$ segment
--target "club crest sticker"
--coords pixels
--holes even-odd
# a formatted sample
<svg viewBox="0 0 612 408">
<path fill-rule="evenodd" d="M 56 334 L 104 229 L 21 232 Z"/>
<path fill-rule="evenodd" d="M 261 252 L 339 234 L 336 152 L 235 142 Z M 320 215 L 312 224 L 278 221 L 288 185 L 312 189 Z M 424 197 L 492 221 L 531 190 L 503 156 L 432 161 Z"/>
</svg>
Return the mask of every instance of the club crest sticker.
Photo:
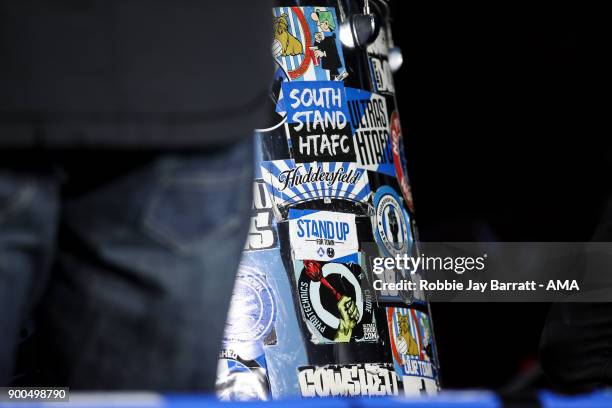
<svg viewBox="0 0 612 408">
<path fill-rule="evenodd" d="M 335 9 L 331 7 L 275 7 L 273 11 L 273 32 L 272 53 L 280 73 L 277 77 L 292 81 L 341 81 L 348 75 L 338 34 L 339 24 Z"/>
<path fill-rule="evenodd" d="M 270 394 L 272 398 L 299 396 L 299 390 L 296 378 L 296 367 L 309 365 L 307 347 L 312 344 L 305 340 L 303 334 L 303 320 L 296 301 L 292 264 L 288 264 L 289 270 L 284 265 L 280 246 L 274 249 L 244 252 L 241 261 L 241 275 L 247 275 L 246 279 L 240 277 L 241 283 L 235 285 L 233 304 L 231 314 L 233 323 L 231 328 L 227 330 L 221 358 L 225 360 L 220 367 L 220 373 L 224 373 L 224 377 L 220 376 L 218 384 L 223 386 L 224 392 L 229 396 L 240 396 L 247 393 L 242 391 L 242 384 L 246 383 L 245 390 L 250 395 L 263 395 L 254 392 L 263 381 L 262 374 L 266 373 L 269 379 Z M 251 379 L 246 375 L 248 371 L 253 373 Z M 242 296 L 247 299 L 235 299 Z"/>
<path fill-rule="evenodd" d="M 266 279 L 265 275 L 252 267 L 241 264 L 236 277 L 231 303 L 227 319 L 224 336 L 224 343 L 230 344 L 261 341 L 265 343 L 268 337 L 273 333 L 276 316 L 276 307 L 274 294 Z"/>
<path fill-rule="evenodd" d="M 437 365 L 435 360 L 434 341 L 429 317 L 424 313 L 413 309 L 389 307 L 386 311 L 390 338 L 390 343 L 395 371 L 403 382 L 405 395 L 434 394 L 438 392 L 437 375 Z"/>
<path fill-rule="evenodd" d="M 326 163 L 296 163 L 293 159 L 261 162 L 261 170 L 263 179 L 267 183 L 276 205 L 283 207 L 305 201 L 328 198 L 341 199 L 366 203 L 370 195 L 370 189 L 366 171 L 358 168 L 355 163 L 340 163 L 336 162 Z"/>
<path fill-rule="evenodd" d="M 302 260 L 310 260 L 329 261 L 348 256 L 357 252 L 359 248 L 355 218 L 354 214 L 324 211 L 308 210 L 298 210 L 290 209 L 289 214 L 289 232 L 291 244 L 295 259 Z"/>
<path fill-rule="evenodd" d="M 276 336 L 274 326 L 276 318 L 276 303 L 274 294 L 267 280 L 266 276 L 254 267 L 241 264 L 237 274 L 225 328 L 221 351 L 218 362 L 216 387 L 217 395 L 221 400 L 243 401 L 250 400 L 265 400 L 269 398 L 270 391 L 264 345 L 275 344 Z"/>
<path fill-rule="evenodd" d="M 308 398 L 315 397 L 337 397 L 346 396 L 350 397 L 367 396 L 398 396 L 400 388 L 400 384 L 392 366 L 387 363 L 367 363 L 365 364 L 335 365 L 329 365 L 321 367 L 307 366 L 298 368 L 298 377 L 301 395 Z"/>
<path fill-rule="evenodd" d="M 407 254 L 411 249 L 413 240 L 410 227 L 410 219 L 407 212 L 402 205 L 402 200 L 393 188 L 389 186 L 382 186 L 376 191 L 373 201 L 374 210 L 373 223 L 375 239 L 383 251 L 385 256 L 395 257 L 397 255 Z"/>
<path fill-rule="evenodd" d="M 316 344 L 325 344 L 344 343 L 352 341 L 361 342 L 375 342 L 379 339 L 373 312 L 373 294 L 366 284 L 366 277 L 359 264 L 357 253 L 344 263 L 334 262 L 324 262 L 312 260 L 297 260 L 294 264 L 300 308 L 304 319 L 311 334 L 311 341 Z"/>
</svg>

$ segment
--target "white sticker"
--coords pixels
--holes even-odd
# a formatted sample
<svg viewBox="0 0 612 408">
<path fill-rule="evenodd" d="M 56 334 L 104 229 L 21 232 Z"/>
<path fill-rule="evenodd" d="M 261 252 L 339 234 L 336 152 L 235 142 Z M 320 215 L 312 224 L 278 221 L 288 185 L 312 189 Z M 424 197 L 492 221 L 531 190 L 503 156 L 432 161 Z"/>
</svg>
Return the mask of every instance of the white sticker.
<svg viewBox="0 0 612 408">
<path fill-rule="evenodd" d="M 354 214 L 324 211 L 304 210 L 290 210 L 289 217 L 289 231 L 291 244 L 296 260 L 309 260 L 330 261 L 353 254 L 358 250 L 358 241 Z"/>
</svg>

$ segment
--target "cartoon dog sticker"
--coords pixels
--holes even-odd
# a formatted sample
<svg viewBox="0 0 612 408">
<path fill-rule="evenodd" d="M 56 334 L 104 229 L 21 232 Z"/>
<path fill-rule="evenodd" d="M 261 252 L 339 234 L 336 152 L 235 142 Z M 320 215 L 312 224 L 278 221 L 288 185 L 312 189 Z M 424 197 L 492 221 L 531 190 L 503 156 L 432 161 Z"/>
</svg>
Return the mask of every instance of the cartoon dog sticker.
<svg viewBox="0 0 612 408">
<path fill-rule="evenodd" d="M 399 331 L 398 336 L 399 340 L 397 344 L 398 351 L 402 354 L 406 354 L 412 356 L 419 356 L 419 349 L 415 339 L 411 334 L 410 329 L 409 316 L 405 315 L 402 315 L 398 313 L 397 316 Z"/>
<path fill-rule="evenodd" d="M 288 31 L 288 16 L 285 12 L 281 16 L 274 18 L 273 25 L 274 34 L 273 53 L 275 57 L 284 56 L 294 56 L 303 54 L 303 45 L 299 40 Z"/>
</svg>

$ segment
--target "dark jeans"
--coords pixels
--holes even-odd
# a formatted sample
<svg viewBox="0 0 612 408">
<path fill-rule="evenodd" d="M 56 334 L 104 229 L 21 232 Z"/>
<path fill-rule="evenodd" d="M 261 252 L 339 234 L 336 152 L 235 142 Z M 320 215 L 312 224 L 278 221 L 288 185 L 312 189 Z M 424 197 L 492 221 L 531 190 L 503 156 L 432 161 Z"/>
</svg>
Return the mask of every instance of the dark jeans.
<svg viewBox="0 0 612 408">
<path fill-rule="evenodd" d="M 235 274 L 247 232 L 252 190 L 252 145 L 250 140 L 231 148 L 204 153 L 143 155 L 99 153 L 86 155 L 72 153 L 65 157 L 26 163 L 30 154 L 23 152 L 14 158 L 20 164 L 13 166 L 0 162 L 0 385 L 9 384 L 13 372 L 20 328 L 25 317 L 35 316 L 38 360 L 47 385 L 60 385 L 83 389 L 213 390 L 218 353 Z"/>
</svg>

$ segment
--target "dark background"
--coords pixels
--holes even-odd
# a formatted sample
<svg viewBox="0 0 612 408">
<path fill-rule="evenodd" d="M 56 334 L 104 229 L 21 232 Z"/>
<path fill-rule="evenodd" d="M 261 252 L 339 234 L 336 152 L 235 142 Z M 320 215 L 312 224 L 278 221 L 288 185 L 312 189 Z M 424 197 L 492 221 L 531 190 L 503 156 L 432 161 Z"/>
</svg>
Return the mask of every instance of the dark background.
<svg viewBox="0 0 612 408">
<path fill-rule="evenodd" d="M 394 40 L 403 50 L 404 63 L 395 80 L 420 235 L 422 241 L 588 241 L 597 225 L 610 191 L 609 171 L 610 151 L 602 144 L 603 137 L 590 127 L 592 101 L 586 96 L 588 72 L 583 72 L 583 38 L 578 34 L 579 12 L 575 6 L 508 3 L 456 4 L 398 1 L 393 2 Z M 537 357 L 540 334 L 549 304 L 433 304 L 433 314 L 444 386 L 507 389 L 520 377 L 538 372 Z M 548 385 L 541 375 L 534 385 Z"/>
</svg>

